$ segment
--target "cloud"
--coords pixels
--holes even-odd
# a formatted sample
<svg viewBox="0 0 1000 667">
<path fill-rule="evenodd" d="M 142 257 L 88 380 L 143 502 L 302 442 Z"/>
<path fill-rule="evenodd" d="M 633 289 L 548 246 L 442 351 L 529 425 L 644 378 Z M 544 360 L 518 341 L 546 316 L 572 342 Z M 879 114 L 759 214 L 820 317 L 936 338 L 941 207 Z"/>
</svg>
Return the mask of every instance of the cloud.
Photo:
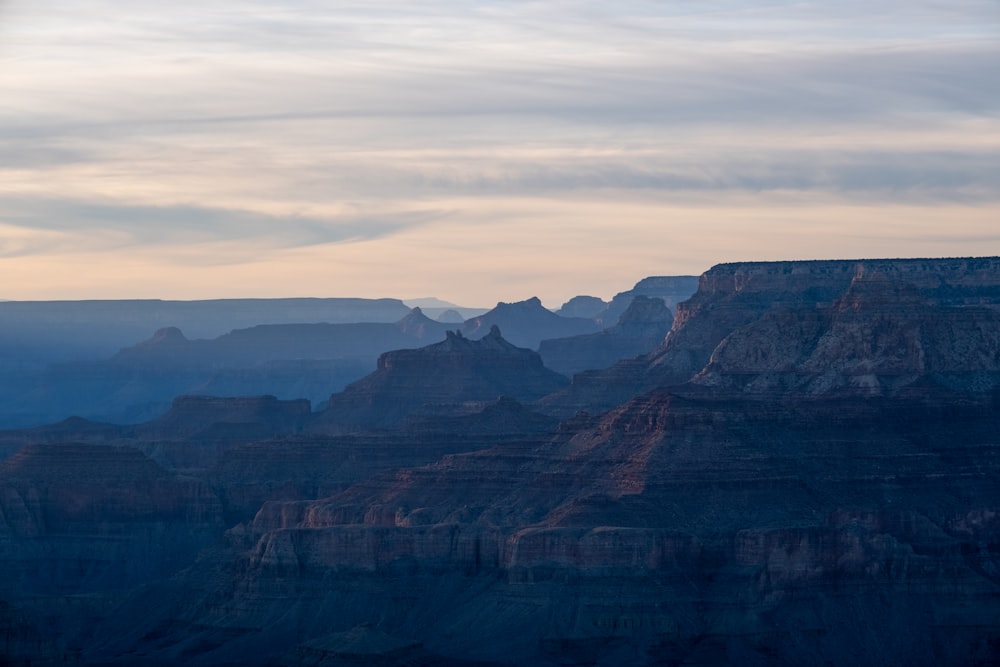
<svg viewBox="0 0 1000 667">
<path fill-rule="evenodd" d="M 1000 85 L 993 63 L 1000 61 L 1000 5 L 991 0 L 844 2 L 677 2 L 569 0 L 366 2 L 183 0 L 160 6 L 97 0 L 6 0 L 0 9 L 0 224 L 8 225 L 0 255 L 29 257 L 47 251 L 234 244 L 233 261 L 252 253 L 350 243 L 359 266 L 379 266 L 378 257 L 408 257 L 416 234 L 426 235 L 426 247 L 461 245 L 462 252 L 518 252 L 495 242 L 507 223 L 495 213 L 503 201 L 557 200 L 566 219 L 579 219 L 583 200 L 644 206 L 644 221 L 666 203 L 711 201 L 769 211 L 782 198 L 816 202 L 802 220 L 826 221 L 828 206 L 912 204 L 995 210 L 1000 199 Z M 611 208 L 602 208 L 604 219 L 588 219 L 587 247 L 574 245 L 574 257 L 592 265 L 620 231 Z M 845 220 L 833 233 L 864 239 L 872 222 Z M 688 252 L 704 255 L 694 264 L 714 264 L 712 245 L 687 236 Z M 526 231 L 556 222 L 532 216 Z M 192 261 L 212 262 L 207 253 L 191 252 Z M 892 229 L 902 238 L 914 233 L 899 224 Z"/>
<path fill-rule="evenodd" d="M 93 250 L 123 249 L 141 245 L 208 244 L 225 241 L 237 248 L 245 242 L 255 242 L 254 249 L 258 253 L 261 242 L 274 249 L 367 241 L 384 238 L 404 230 L 412 229 L 444 216 L 442 212 L 428 211 L 357 213 L 337 217 L 321 218 L 298 215 L 269 215 L 255 211 L 219 209 L 187 205 L 167 206 L 150 206 L 53 199 L 1 197 L 0 223 L 7 227 L 6 243 L 0 246 L 0 256 L 16 256 L 43 251 L 66 251 L 73 246 Z"/>
</svg>

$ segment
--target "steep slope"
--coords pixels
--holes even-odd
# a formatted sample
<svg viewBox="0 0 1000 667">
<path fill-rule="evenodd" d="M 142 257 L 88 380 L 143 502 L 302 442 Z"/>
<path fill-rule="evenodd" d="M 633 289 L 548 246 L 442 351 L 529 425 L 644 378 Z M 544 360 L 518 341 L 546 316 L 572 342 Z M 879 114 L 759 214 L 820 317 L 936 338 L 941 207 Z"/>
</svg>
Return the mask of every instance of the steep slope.
<svg viewBox="0 0 1000 667">
<path fill-rule="evenodd" d="M 1 588 L 10 594 L 121 590 L 168 573 L 180 563 L 190 561 L 198 550 L 215 539 L 222 525 L 220 501 L 207 485 L 196 480 L 173 476 L 134 448 L 102 445 L 64 443 L 27 446 L 0 465 L 0 531 L 3 535 L 5 582 Z"/>
<path fill-rule="evenodd" d="M 129 590 L 172 574 L 191 563 L 202 549 L 216 542 L 224 528 L 221 502 L 205 482 L 169 474 L 134 448 L 65 443 L 27 446 L 0 465 L 0 570 L 0 612 L 7 603 L 18 609 L 18 622 L 0 644 L 8 643 L 8 658 L 22 656 L 27 664 L 58 664 L 51 654 L 66 653 L 62 658 L 72 665 L 74 637 L 88 633 Z"/>
<path fill-rule="evenodd" d="M 547 367 L 568 376 L 587 370 L 605 368 L 620 360 L 648 354 L 661 345 L 670 329 L 674 318 L 662 300 L 639 295 L 635 297 L 616 325 L 599 332 L 566 338 L 543 340 L 539 347 L 539 353 Z"/>
<path fill-rule="evenodd" d="M 535 350 L 542 340 L 596 332 L 600 327 L 591 319 L 562 317 L 546 309 L 536 296 L 524 301 L 509 303 L 499 302 L 495 308 L 484 314 L 466 321 L 461 330 L 468 338 L 481 338 L 495 326 L 505 332 L 505 337 L 514 345 Z"/>
<path fill-rule="evenodd" d="M 448 328 L 445 323 L 429 318 L 419 307 L 415 307 L 407 316 L 396 322 L 395 326 L 404 334 L 420 341 L 433 342 L 444 339 Z"/>
<path fill-rule="evenodd" d="M 942 353 L 950 347 L 948 338 L 959 333 L 948 329 L 961 319 L 975 337 L 976 354 L 985 354 L 981 380 L 990 385 L 997 362 L 990 355 L 993 311 L 1000 307 L 1000 259 L 991 258 L 766 262 L 717 265 L 701 276 L 698 292 L 677 306 L 673 327 L 663 346 L 642 362 L 626 361 L 604 370 L 577 374 L 569 388 L 544 400 L 543 408 L 553 414 L 569 416 L 581 410 L 598 413 L 647 390 L 687 382 L 704 370 L 703 384 L 716 381 L 722 367 L 707 368 L 717 352 L 723 365 L 727 347 L 733 346 L 733 357 L 744 365 L 730 375 L 741 374 L 747 388 L 771 386 L 767 374 L 783 363 L 797 364 L 822 337 L 826 352 L 820 350 L 813 365 L 798 370 L 814 377 L 830 371 L 822 357 L 839 354 L 855 367 L 854 380 L 843 377 L 824 389 L 821 382 L 813 388 L 819 392 L 840 390 L 846 382 L 871 382 L 860 370 L 875 359 L 861 354 L 864 339 L 873 335 L 872 325 L 893 329 L 894 345 L 908 345 L 900 336 L 930 336 L 929 345 Z M 911 366 L 908 372 L 895 374 L 895 390 L 925 382 L 948 385 L 949 374 Z M 856 347 L 834 350 L 853 325 Z M 893 301 L 893 308 L 883 308 L 887 298 Z M 778 352 L 774 346 L 795 347 Z M 765 356 L 773 362 L 760 362 Z"/>
<path fill-rule="evenodd" d="M 324 411 L 309 428 L 314 431 L 350 431 L 369 428 L 394 428 L 400 426 L 407 417 L 426 410 L 454 410 L 456 405 L 470 401 L 489 401 L 503 395 L 524 401 L 532 401 L 565 385 L 566 378 L 544 367 L 537 353 L 513 345 L 504 339 L 495 325 L 487 335 L 478 340 L 469 339 L 456 332 L 449 332 L 446 341 L 414 350 L 397 350 L 381 355 L 375 372 L 351 385 L 341 393 L 331 396 Z"/>
<path fill-rule="evenodd" d="M 250 521 L 264 502 L 277 499 L 302 501 L 330 496 L 374 475 L 404 467 L 427 464 L 446 455 L 485 449 L 505 441 L 537 442 L 555 432 L 558 425 L 554 420 L 532 412 L 508 396 L 495 401 L 469 406 L 466 412 L 459 415 L 425 417 L 411 420 L 401 429 L 386 433 L 366 433 L 336 436 L 307 435 L 228 446 L 206 476 L 223 499 L 229 523 Z"/>
<path fill-rule="evenodd" d="M 635 297 L 642 296 L 661 299 L 672 312 L 677 304 L 690 298 L 698 288 L 699 276 L 652 276 L 640 280 L 632 289 L 616 294 L 606 308 L 594 316 L 606 326 L 614 325 L 627 309 Z"/>
<path fill-rule="evenodd" d="M 846 398 L 836 403 L 808 402 L 793 405 L 703 397 L 696 390 L 688 397 L 663 391 L 634 400 L 593 424 L 544 443 L 512 443 L 375 478 L 321 502 L 266 503 L 252 524 L 238 567 L 218 565 L 211 590 L 200 591 L 204 578 L 175 580 L 186 601 L 166 618 L 188 641 L 214 647 L 191 664 L 246 660 L 266 663 L 303 642 L 368 623 L 398 641 L 420 642 L 429 650 L 452 659 L 510 661 L 520 664 L 674 664 L 850 662 L 861 657 L 896 664 L 932 658 L 940 665 L 992 661 L 1000 632 L 992 621 L 1000 611 L 995 544 L 1000 543 L 997 410 L 986 405 L 934 406 L 920 400 Z M 219 640 L 238 617 L 240 641 Z M 101 656 L 132 650 L 124 641 Z"/>
<path fill-rule="evenodd" d="M 484 449 L 506 439 L 533 440 L 554 430 L 557 424 L 508 398 L 471 406 L 460 416 L 427 418 L 392 434 L 335 437 L 283 435 L 273 440 L 260 439 L 273 432 L 293 433 L 310 414 L 303 401 L 278 401 L 272 397 L 234 398 L 180 397 L 170 413 L 145 425 L 117 426 L 72 419 L 54 426 L 7 434 L 20 439 L 20 451 L 0 466 L 0 563 L 5 573 L 0 586 L 0 662 L 16 664 L 74 664 L 80 653 L 92 653 L 106 639 L 98 630 L 105 626 L 116 639 L 183 597 L 143 597 L 151 606 L 144 611 L 113 612 L 130 590 L 141 596 L 158 589 L 155 582 L 193 564 L 200 551 L 210 560 L 224 551 L 225 540 L 240 542 L 243 528 L 237 525 L 225 539 L 223 531 L 243 521 L 250 521 L 263 502 L 276 500 L 303 501 L 336 493 L 371 476 L 404 466 L 422 465 L 448 454 Z M 178 626 L 149 628 L 142 639 L 160 652 Z M 342 652 L 338 642 L 322 642 L 303 649 L 305 656 Z M 446 664 L 442 658 L 421 650 L 410 656 L 424 664 Z M 195 643 L 194 655 L 208 651 L 207 644 Z M 200 584 L 205 590 L 212 588 L 214 574 Z M 130 664 L 144 661 L 135 654 L 124 661 Z M 73 436 L 87 437 L 88 443 L 72 443 Z"/>
</svg>

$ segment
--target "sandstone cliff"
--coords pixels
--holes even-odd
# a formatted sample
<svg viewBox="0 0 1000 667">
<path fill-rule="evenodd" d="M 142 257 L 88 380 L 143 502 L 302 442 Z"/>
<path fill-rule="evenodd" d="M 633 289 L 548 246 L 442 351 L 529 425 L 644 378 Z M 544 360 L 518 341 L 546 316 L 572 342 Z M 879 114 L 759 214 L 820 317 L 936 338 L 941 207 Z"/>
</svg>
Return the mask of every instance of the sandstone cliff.
<svg viewBox="0 0 1000 667">
<path fill-rule="evenodd" d="M 864 393 L 893 392 L 925 383 L 947 386 L 967 385 L 987 390 L 996 383 L 995 328 L 991 323 L 1000 304 L 1000 259 L 992 258 L 778 262 L 724 264 L 712 268 L 699 279 L 698 292 L 677 306 L 670 337 L 643 362 L 626 361 L 603 371 L 577 374 L 568 389 L 545 400 L 543 406 L 553 414 L 570 415 L 579 410 L 602 411 L 646 390 L 685 383 L 702 372 L 702 384 L 717 382 L 770 391 L 799 390 L 807 383 L 815 394 L 852 390 Z M 952 355 L 948 360 L 935 358 L 929 367 L 919 359 L 924 345 L 936 355 Z M 958 359 L 968 351 L 972 355 L 965 363 Z M 952 340 L 968 348 L 953 348 Z"/>
<path fill-rule="evenodd" d="M 927 405 L 923 400 L 846 398 L 835 404 L 808 402 L 762 409 L 760 402 L 708 399 L 696 391 L 692 395 L 652 394 L 620 407 L 593 426 L 537 446 L 506 445 L 383 476 L 318 503 L 267 503 L 252 524 L 258 541 L 246 554 L 248 588 L 234 603 L 273 621 L 269 598 L 250 591 L 289 591 L 294 581 L 318 581 L 306 605 L 328 609 L 326 621 L 344 628 L 379 617 L 379 628 L 393 636 L 420 638 L 430 650 L 465 659 L 510 659 L 522 664 L 613 664 L 712 663 L 736 661 L 798 663 L 818 657 L 840 665 L 862 655 L 897 664 L 931 656 L 947 665 L 992 659 L 1000 633 L 995 626 L 998 561 L 990 546 L 1000 539 L 996 477 L 1000 455 L 991 435 L 998 419 L 995 408 Z M 345 594 L 355 608 L 333 611 L 329 604 Z"/>
</svg>

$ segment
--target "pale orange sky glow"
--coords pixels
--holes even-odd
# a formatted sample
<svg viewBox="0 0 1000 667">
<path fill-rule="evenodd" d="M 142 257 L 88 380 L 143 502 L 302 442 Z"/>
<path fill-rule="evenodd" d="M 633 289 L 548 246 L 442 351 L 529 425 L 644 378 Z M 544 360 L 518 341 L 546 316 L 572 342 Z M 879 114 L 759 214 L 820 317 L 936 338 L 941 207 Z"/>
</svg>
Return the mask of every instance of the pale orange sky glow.
<svg viewBox="0 0 1000 667">
<path fill-rule="evenodd" d="M 719 261 L 1000 254 L 1000 85 L 990 63 L 1000 62 L 1000 9 L 992 1 L 840 3 L 711 2 L 707 3 L 593 2 L 370 3 L 337 7 L 314 2 L 180 3 L 157 9 L 106 2 L 10 2 L 0 8 L 0 299 L 31 299 L 345 296 L 417 298 L 431 295 L 473 307 L 538 295 L 550 308 L 581 292 L 607 298 L 649 275 L 698 274 Z"/>
</svg>

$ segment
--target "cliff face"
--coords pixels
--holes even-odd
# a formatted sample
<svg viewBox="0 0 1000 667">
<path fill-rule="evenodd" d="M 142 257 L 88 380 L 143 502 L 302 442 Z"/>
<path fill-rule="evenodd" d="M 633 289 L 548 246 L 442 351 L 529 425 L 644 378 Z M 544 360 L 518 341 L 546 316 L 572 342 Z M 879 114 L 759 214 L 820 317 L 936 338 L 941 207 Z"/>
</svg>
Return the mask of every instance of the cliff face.
<svg viewBox="0 0 1000 667">
<path fill-rule="evenodd" d="M 408 315 L 396 323 L 396 327 L 404 334 L 426 342 L 438 341 L 444 338 L 447 330 L 447 325 L 440 321 L 433 320 L 426 316 L 418 306 L 412 310 Z"/>
<path fill-rule="evenodd" d="M 568 376 L 590 369 L 600 369 L 610 366 L 620 360 L 648 354 L 662 344 L 674 320 L 671 313 L 662 300 L 641 296 L 635 297 L 616 325 L 597 333 L 566 338 L 543 340 L 539 347 L 539 353 L 547 367 Z"/>
<path fill-rule="evenodd" d="M 858 392 L 870 395 L 891 394 L 909 390 L 927 391 L 922 385 L 933 383 L 964 391 L 981 391 L 996 383 L 1000 372 L 1000 310 L 984 306 L 940 306 L 921 294 L 914 284 L 890 279 L 884 274 L 857 274 L 848 289 L 831 304 L 808 308 L 778 308 L 726 336 L 714 351 L 709 364 L 696 378 L 696 382 L 738 387 L 747 392 L 790 391 L 819 395 L 835 392 Z"/>
<path fill-rule="evenodd" d="M 499 442 L 511 440 L 534 442 L 556 430 L 558 424 L 552 419 L 530 411 L 508 396 L 496 401 L 468 406 L 465 414 L 444 416 L 427 416 L 407 422 L 404 428 L 388 433 L 333 436 L 305 435 L 277 440 L 242 444 L 226 448 L 207 475 L 207 479 L 223 499 L 228 521 L 232 524 L 250 521 L 264 503 L 273 500 L 305 501 L 330 496 L 375 475 L 383 474 L 401 467 L 427 464 L 447 455 L 489 448 Z"/>
<path fill-rule="evenodd" d="M 628 397 L 659 387 L 682 384 L 701 374 L 700 383 L 744 388 L 748 391 L 802 391 L 807 384 L 815 395 L 853 390 L 870 393 L 892 392 L 922 384 L 979 386 L 983 391 L 995 383 L 994 316 L 1000 305 L 1000 260 L 993 258 L 825 261 L 725 264 L 714 267 L 700 277 L 698 290 L 689 300 L 678 304 L 669 338 L 642 363 L 624 362 L 603 371 L 579 374 L 567 390 L 544 401 L 545 408 L 555 414 L 568 415 L 580 410 L 596 412 L 608 409 Z M 934 359 L 926 366 L 925 348 Z M 953 339 L 969 348 L 954 347 Z"/>
<path fill-rule="evenodd" d="M 322 501 L 266 502 L 242 536 L 239 564 L 216 572 L 212 592 L 198 592 L 200 578 L 173 583 L 187 591 L 184 606 L 159 621 L 194 641 L 218 647 L 195 659 L 204 664 L 250 656 L 263 663 L 302 642 L 369 623 L 397 641 L 421 642 L 429 650 L 453 659 L 511 661 L 521 664 L 716 664 L 720 662 L 843 663 L 869 655 L 893 664 L 931 658 L 946 665 L 994 660 L 1000 634 L 993 620 L 1000 612 L 997 550 L 1000 454 L 993 436 L 1000 417 L 993 406 L 926 403 L 925 399 L 844 397 L 835 401 L 769 402 L 713 398 L 694 386 L 690 394 L 658 392 L 633 400 L 593 423 L 578 422 L 544 443 L 509 443 L 372 478 Z M 238 617 L 243 635 L 239 642 L 222 639 Z M 114 644 L 123 656 L 135 646 Z"/>
<path fill-rule="evenodd" d="M 80 444 L 29 445 L 0 465 L 0 554 L 7 575 L 0 589 L 10 595 L 120 591 L 161 576 L 192 560 L 197 551 L 212 542 L 222 525 L 221 502 L 206 483 L 174 476 L 133 448 Z"/>
<path fill-rule="evenodd" d="M 652 276 L 639 281 L 632 289 L 616 294 L 606 309 L 595 317 L 607 326 L 615 324 L 636 297 L 643 296 L 662 300 L 669 310 L 674 310 L 678 304 L 690 298 L 698 288 L 699 280 L 698 276 Z"/>
<path fill-rule="evenodd" d="M 381 355 L 375 372 L 331 397 L 325 410 L 312 426 L 313 430 L 356 430 L 360 428 L 392 428 L 400 426 L 406 418 L 422 410 L 432 410 L 469 401 L 490 401 L 504 395 L 525 401 L 534 400 L 565 385 L 567 381 L 564 377 L 544 367 L 537 353 L 513 345 L 505 340 L 496 326 L 480 340 L 472 340 L 451 332 L 445 341 L 415 350 L 398 350 Z"/>
</svg>

